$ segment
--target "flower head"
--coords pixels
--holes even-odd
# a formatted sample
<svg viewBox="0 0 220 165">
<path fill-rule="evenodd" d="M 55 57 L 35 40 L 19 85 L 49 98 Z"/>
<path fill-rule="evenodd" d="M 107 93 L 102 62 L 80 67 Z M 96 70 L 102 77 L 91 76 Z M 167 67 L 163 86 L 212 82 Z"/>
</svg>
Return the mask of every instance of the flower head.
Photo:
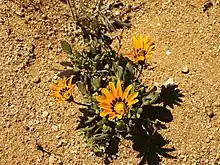
<svg viewBox="0 0 220 165">
<path fill-rule="evenodd" d="M 49 96 L 54 97 L 58 99 L 57 102 L 63 103 L 63 102 L 68 100 L 72 97 L 73 93 L 73 90 L 75 86 L 75 84 L 72 84 L 72 77 L 67 79 L 65 76 L 64 78 L 60 80 L 59 79 L 57 83 L 56 83 L 51 86 L 51 90 L 54 92 Z"/>
<path fill-rule="evenodd" d="M 151 57 L 152 51 L 154 47 L 154 45 L 151 39 L 150 40 L 148 36 L 146 36 L 143 40 L 143 36 L 141 35 L 137 36 L 139 37 L 134 36 L 132 37 L 133 45 L 133 51 L 125 55 L 126 56 L 134 63 L 138 63 L 140 61 L 144 61 L 145 59 L 149 59 Z"/>
<path fill-rule="evenodd" d="M 98 96 L 97 95 L 96 99 L 99 103 L 99 107 L 103 109 L 103 110 L 100 114 L 101 117 L 108 116 L 109 121 L 110 120 L 112 120 L 116 118 L 120 119 L 125 115 L 128 113 L 128 108 L 132 107 L 131 106 L 139 101 L 138 99 L 134 99 L 138 96 L 138 92 L 131 93 L 129 96 L 129 94 L 130 90 L 134 87 L 133 86 L 132 84 L 127 87 L 124 91 L 123 93 L 122 89 L 121 82 L 122 81 L 118 80 L 116 86 L 115 86 L 113 82 L 109 82 L 109 86 L 108 84 L 109 90 L 107 88 L 103 88 L 102 90 L 102 94 L 104 95 Z"/>
</svg>

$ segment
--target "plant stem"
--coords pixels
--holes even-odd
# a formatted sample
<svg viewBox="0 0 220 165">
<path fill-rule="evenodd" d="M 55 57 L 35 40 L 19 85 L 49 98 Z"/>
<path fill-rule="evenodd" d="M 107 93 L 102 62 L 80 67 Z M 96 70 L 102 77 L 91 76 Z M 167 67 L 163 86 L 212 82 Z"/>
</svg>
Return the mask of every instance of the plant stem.
<svg viewBox="0 0 220 165">
<path fill-rule="evenodd" d="M 137 81 L 139 79 L 143 71 L 144 65 L 143 63 L 141 66 L 141 69 L 136 79 Z"/>
<path fill-rule="evenodd" d="M 75 12 L 75 15 L 72 9 L 72 7 L 70 1 L 71 0 L 67 0 L 68 5 L 70 8 L 72 15 L 75 21 L 77 17 L 76 14 Z M 76 13 L 76 9 L 75 0 L 73 0 L 74 5 L 74 9 Z"/>
<path fill-rule="evenodd" d="M 73 101 L 74 103 L 79 105 L 86 106 L 91 106 L 91 105 L 78 102 L 74 100 Z"/>
</svg>

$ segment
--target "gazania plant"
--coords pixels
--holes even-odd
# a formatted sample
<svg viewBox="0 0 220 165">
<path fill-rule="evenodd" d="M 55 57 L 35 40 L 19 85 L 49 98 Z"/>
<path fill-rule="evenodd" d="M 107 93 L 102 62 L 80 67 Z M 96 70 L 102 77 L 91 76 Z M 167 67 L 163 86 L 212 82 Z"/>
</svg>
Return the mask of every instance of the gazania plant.
<svg viewBox="0 0 220 165">
<path fill-rule="evenodd" d="M 89 47 L 81 52 L 75 51 L 72 50 L 70 45 L 65 41 L 60 41 L 64 52 L 68 53 L 68 58 L 60 63 L 64 66 L 69 68 L 58 73 L 61 78 L 59 81 L 51 86 L 52 92 L 51 96 L 56 98 L 58 103 L 62 103 L 65 101 L 71 101 L 82 106 L 79 110 L 83 114 L 79 118 L 79 124 L 78 129 L 84 134 L 87 139 L 87 146 L 98 155 L 103 155 L 107 160 L 111 155 L 109 151 L 114 140 L 123 138 L 130 139 L 135 135 L 142 130 L 148 135 L 155 133 L 154 122 L 148 117 L 147 108 L 157 102 L 160 97 L 162 88 L 160 86 L 156 85 L 150 88 L 146 84 L 141 82 L 140 77 L 143 69 L 138 69 L 137 65 L 143 66 L 147 61 L 152 53 L 154 45 L 147 35 L 143 40 L 142 34 L 137 37 L 133 36 L 133 50 L 129 53 L 122 56 L 117 54 L 111 47 L 104 47 L 100 41 L 93 42 Z M 79 90 L 84 97 L 85 101 L 81 103 L 74 101 L 74 88 Z"/>
<path fill-rule="evenodd" d="M 117 155 L 117 149 L 120 140 L 126 139 L 131 140 L 134 144 L 134 148 L 140 152 L 140 156 L 144 159 L 151 159 L 155 155 L 168 155 L 163 153 L 163 149 L 159 149 L 164 145 L 158 144 L 153 139 L 158 136 L 157 130 L 163 125 L 158 122 L 156 118 L 159 113 L 155 108 L 162 102 L 164 108 L 167 104 L 171 106 L 172 102 L 167 97 L 168 92 L 167 88 L 171 88 L 175 95 L 181 96 L 172 82 L 167 82 L 161 86 L 156 83 L 150 87 L 141 81 L 141 77 L 144 67 L 149 65 L 149 60 L 155 47 L 153 41 L 147 36 L 140 35 L 132 37 L 133 47 L 130 51 L 124 54 L 120 54 L 111 47 L 112 40 L 106 34 L 111 24 L 106 25 L 100 20 L 105 20 L 108 18 L 102 19 L 99 11 L 95 17 L 81 13 L 84 17 L 81 20 L 79 14 L 75 15 L 77 19 L 77 25 L 82 31 L 82 35 L 87 46 L 82 51 L 73 50 L 68 42 L 61 41 L 62 50 L 69 56 L 63 61 L 59 63 L 65 67 L 65 70 L 59 71 L 58 76 L 61 78 L 51 86 L 51 97 L 54 97 L 58 103 L 71 102 L 80 105 L 79 110 L 82 114 L 79 117 L 78 129 L 84 136 L 88 147 L 99 156 L 103 156 L 108 163 L 113 155 Z M 83 96 L 83 102 L 78 102 L 74 100 L 74 91 L 79 90 Z M 164 103 L 166 101 L 169 103 Z"/>
</svg>

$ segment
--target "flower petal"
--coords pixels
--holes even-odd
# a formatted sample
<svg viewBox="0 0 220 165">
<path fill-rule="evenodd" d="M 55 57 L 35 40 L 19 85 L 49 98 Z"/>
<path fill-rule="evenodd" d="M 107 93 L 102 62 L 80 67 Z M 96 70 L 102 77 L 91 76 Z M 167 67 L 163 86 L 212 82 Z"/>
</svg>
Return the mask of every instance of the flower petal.
<svg viewBox="0 0 220 165">
<path fill-rule="evenodd" d="M 109 118 L 107 119 L 111 120 L 115 119 L 117 116 L 115 113 L 111 113 L 110 115 L 109 113 Z"/>
<path fill-rule="evenodd" d="M 96 100 L 99 102 L 104 102 L 106 99 L 106 97 L 104 96 L 96 96 Z"/>
<path fill-rule="evenodd" d="M 102 117 L 104 117 L 110 114 L 112 112 L 107 109 L 106 109 L 104 110 L 100 113 L 101 118 Z"/>
<path fill-rule="evenodd" d="M 127 99 L 128 94 L 132 88 L 134 86 L 132 84 L 128 86 L 125 90 L 123 94 L 122 99 Z"/>
<path fill-rule="evenodd" d="M 134 100 L 128 102 L 128 104 L 127 104 L 129 107 L 138 102 L 140 101 L 138 99 L 134 99 Z"/>
<path fill-rule="evenodd" d="M 105 96 L 107 100 L 113 100 L 113 96 L 107 88 L 103 88 L 102 91 L 102 92 Z"/>
<path fill-rule="evenodd" d="M 113 99 L 116 99 L 117 97 L 117 91 L 114 84 L 112 83 L 114 82 L 109 82 L 109 87 L 112 93 L 113 97 Z"/>
<path fill-rule="evenodd" d="M 111 104 L 109 104 L 105 102 L 101 103 L 99 105 L 100 108 L 105 109 L 111 109 Z"/>
<path fill-rule="evenodd" d="M 129 102 L 131 102 L 138 96 L 138 92 L 135 92 L 129 95 L 127 101 L 129 105 Z"/>
<path fill-rule="evenodd" d="M 118 93 L 117 92 L 118 97 L 122 98 L 122 91 L 121 82 L 122 81 L 118 80 L 116 86 L 117 91 Z"/>
</svg>

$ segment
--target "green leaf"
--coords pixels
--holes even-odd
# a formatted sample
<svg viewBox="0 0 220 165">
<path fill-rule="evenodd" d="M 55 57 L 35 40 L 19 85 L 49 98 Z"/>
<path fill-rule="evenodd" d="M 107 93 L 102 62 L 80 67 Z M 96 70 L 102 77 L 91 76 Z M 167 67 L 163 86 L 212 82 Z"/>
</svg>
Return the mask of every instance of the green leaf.
<svg viewBox="0 0 220 165">
<path fill-rule="evenodd" d="M 94 60 L 96 61 L 100 59 L 101 57 L 101 55 L 99 54 L 95 56 Z"/>
<path fill-rule="evenodd" d="M 66 53 L 70 55 L 72 54 L 72 49 L 68 42 L 67 42 L 63 40 L 62 39 L 61 44 L 62 50 Z"/>
<path fill-rule="evenodd" d="M 126 65 L 126 69 L 129 70 L 133 75 L 134 69 L 134 67 L 129 61 Z"/>
<path fill-rule="evenodd" d="M 80 92 L 84 95 L 88 95 L 88 91 L 87 91 L 86 87 L 82 82 L 78 81 L 77 83 L 76 81 L 76 84 Z"/>
<path fill-rule="evenodd" d="M 99 121 L 96 125 L 99 126 L 101 126 L 106 123 L 107 119 L 105 118 L 103 118 L 103 119 Z"/>
<path fill-rule="evenodd" d="M 121 130 L 126 128 L 126 124 L 122 121 L 117 121 L 116 124 L 116 128 Z"/>
<path fill-rule="evenodd" d="M 108 136 L 109 138 L 109 134 L 95 134 L 97 135 L 93 135 L 95 136 L 91 138 L 95 141 L 98 141 L 106 139 Z"/>
<path fill-rule="evenodd" d="M 73 64 L 70 62 L 66 61 L 63 61 L 59 63 L 63 66 L 66 66 L 73 67 Z"/>
<path fill-rule="evenodd" d="M 85 121 L 85 125 L 86 124 L 93 122 L 96 118 L 98 116 L 94 116 L 92 117 L 88 117 L 88 119 L 89 120 Z"/>
<path fill-rule="evenodd" d="M 109 64 L 106 64 L 104 67 L 104 69 L 109 69 Z"/>
<path fill-rule="evenodd" d="M 64 77 L 62 76 L 66 77 L 70 77 L 70 76 L 75 74 L 76 72 L 73 71 L 73 69 L 65 69 L 67 70 L 60 71 L 58 74 L 59 77 Z"/>
<path fill-rule="evenodd" d="M 122 69 L 124 68 L 117 63 L 119 62 L 114 62 L 113 65 L 113 70 L 117 78 L 120 79 L 122 78 L 124 69 Z"/>
<path fill-rule="evenodd" d="M 123 78 L 125 85 L 126 85 L 130 84 L 134 76 L 133 71 L 134 73 L 134 69 L 132 64 L 128 62 L 125 68 L 124 75 L 123 73 Z"/>
<path fill-rule="evenodd" d="M 76 66 L 74 66 L 73 69 L 74 72 L 79 72 L 81 70 Z"/>
<path fill-rule="evenodd" d="M 138 119 L 142 116 L 138 113 L 137 112 L 136 116 Z"/>
<path fill-rule="evenodd" d="M 86 128 L 82 128 L 81 131 L 86 132 L 93 130 L 96 126 L 97 125 L 94 125 L 90 127 L 88 125 Z"/>
<path fill-rule="evenodd" d="M 92 82 L 91 82 L 94 89 L 95 90 L 99 89 L 101 85 L 100 82 L 101 84 L 101 78 L 99 77 L 97 78 L 92 78 Z"/>
<path fill-rule="evenodd" d="M 143 108 L 138 108 L 137 112 L 138 114 L 142 114 L 143 112 Z"/>
<path fill-rule="evenodd" d="M 147 105 L 154 104 L 152 103 L 156 102 L 160 94 L 161 93 L 159 93 L 155 91 L 156 92 L 151 92 L 151 93 L 144 97 L 143 98 L 142 100 L 143 102 L 142 106 Z"/>
</svg>

